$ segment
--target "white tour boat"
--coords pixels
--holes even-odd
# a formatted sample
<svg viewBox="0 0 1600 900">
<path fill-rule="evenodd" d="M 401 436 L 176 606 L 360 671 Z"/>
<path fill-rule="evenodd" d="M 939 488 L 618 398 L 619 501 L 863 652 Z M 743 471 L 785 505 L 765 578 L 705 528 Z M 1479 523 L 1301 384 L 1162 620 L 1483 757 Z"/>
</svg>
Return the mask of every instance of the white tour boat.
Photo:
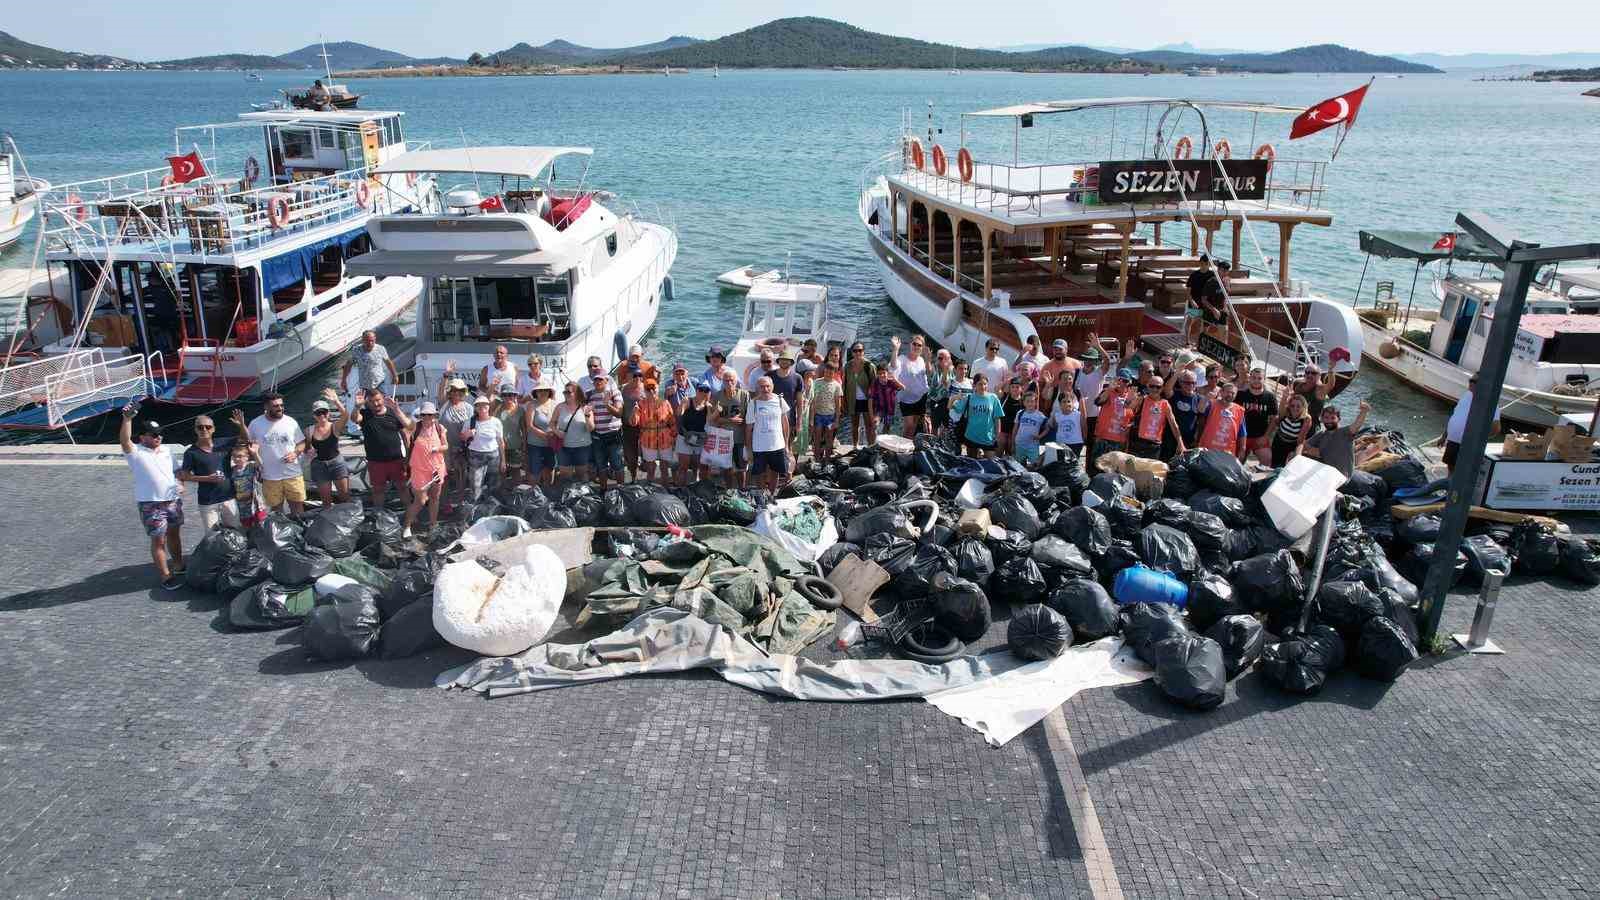
<svg viewBox="0 0 1600 900">
<path fill-rule="evenodd" d="M 38 212 L 40 194 L 49 189 L 49 183 L 29 176 L 19 150 L 10 136 L 4 135 L 4 145 L 0 147 L 0 250 L 16 241 Z"/>
<path fill-rule="evenodd" d="M 1209 327 L 1197 339 L 1200 353 L 1227 365 L 1242 354 L 1264 363 L 1271 377 L 1290 377 L 1312 363 L 1337 372 L 1340 391 L 1355 374 L 1362 355 L 1362 333 L 1350 306 L 1310 295 L 1290 274 L 1290 237 L 1297 225 L 1330 226 L 1333 215 L 1321 208 L 1327 161 L 1287 161 L 1266 141 L 1249 150 L 1259 116 L 1294 116 L 1300 109 L 1252 102 L 1141 98 L 1110 98 L 1021 104 L 962 115 L 961 145 L 948 152 L 928 135 L 903 134 L 899 147 L 867 169 L 857 211 L 888 294 L 919 329 L 963 358 L 977 357 L 992 337 L 1009 357 L 1019 353 L 1027 337 L 1037 335 L 1044 347 L 1059 337 L 1079 353 L 1091 332 L 1108 344 L 1134 339 L 1147 349 L 1170 350 L 1185 344 L 1186 281 L 1203 249 L 1234 266 L 1225 326 Z M 1020 135 L 1047 116 L 1096 112 L 1111 118 L 1111 160 L 1021 164 Z M 978 161 L 967 143 L 972 124 L 1005 121 L 1014 142 L 1010 161 Z M 1278 239 L 1275 272 L 1254 240 L 1252 226 L 1274 228 Z M 1219 135 L 1218 126 L 1237 129 L 1238 151 Z M 1081 143 L 1106 147 L 1104 137 L 1077 135 Z M 1213 240 L 1226 225 L 1232 232 L 1229 247 Z M 1196 137 L 1175 133 L 1180 123 L 1194 130 Z"/>
<path fill-rule="evenodd" d="M 587 159 L 575 187 L 556 187 L 555 162 L 565 156 L 591 157 L 592 148 L 504 146 L 422 151 L 401 156 L 376 169 L 389 176 L 453 176 L 461 186 L 445 193 L 444 213 L 412 213 L 375 217 L 367 226 L 373 250 L 348 262 L 350 272 L 381 276 L 405 275 L 423 277 L 427 288 L 417 302 L 417 340 L 414 367 L 403 373 L 395 395 L 404 402 L 432 395 L 450 363 L 476 388 L 478 372 L 492 361 L 496 346 L 505 345 L 520 371 L 531 354 L 543 357 L 545 373 L 562 381 L 582 377 L 588 356 L 599 356 L 610 369 L 649 330 L 672 291 L 670 271 L 677 252 L 677 236 L 672 225 L 646 221 L 635 208 L 623 209 L 611 193 L 584 187 Z M 478 190 L 497 183 L 497 191 L 484 196 Z"/>
<path fill-rule="evenodd" d="M 135 395 L 182 406 L 216 406 L 274 390 L 347 350 L 367 328 L 377 329 L 414 307 L 423 285 L 416 277 L 381 278 L 347 273 L 344 260 L 367 248 L 366 222 L 373 216 L 428 205 L 437 199 L 430 182 L 376 172 L 378 165 L 406 152 L 399 111 L 280 111 L 244 113 L 236 122 L 178 128 L 175 155 L 162 167 L 56 186 L 43 193 L 48 284 L 62 286 L 60 317 L 43 321 L 0 371 L 0 428 L 55 429 L 104 413 Z M 218 141 L 244 158 L 226 163 L 218 157 Z M 262 136 L 265 144 L 248 156 L 250 135 Z"/>
<path fill-rule="evenodd" d="M 1420 391 L 1452 404 L 1466 391 L 1471 375 L 1479 369 L 1501 287 L 1497 256 L 1463 232 L 1360 231 L 1361 249 L 1371 258 L 1414 261 L 1411 291 L 1402 304 L 1391 280 L 1376 281 L 1370 305 L 1362 305 L 1358 284 L 1356 303 L 1367 360 Z M 1500 399 L 1502 419 L 1514 424 L 1546 428 L 1574 416 L 1586 429 L 1600 397 L 1600 272 L 1556 270 L 1530 287 Z M 1439 306 L 1415 307 L 1415 284 L 1424 267 L 1430 269 L 1430 298 Z"/>
<path fill-rule="evenodd" d="M 748 293 L 741 336 L 727 356 L 727 363 L 746 381 L 764 351 L 771 351 L 775 358 L 786 355 L 797 358 L 806 339 L 816 340 L 819 353 L 825 357 L 828 347 L 838 344 L 847 347 L 856 338 L 856 326 L 832 319 L 829 313 L 829 291 L 825 285 L 796 282 L 775 277 L 758 282 Z"/>
<path fill-rule="evenodd" d="M 755 284 L 761 281 L 774 281 L 782 278 L 783 273 L 776 269 L 765 269 L 755 266 L 744 266 L 723 273 L 716 278 L 716 283 L 724 290 L 741 293 L 748 293 Z"/>
</svg>

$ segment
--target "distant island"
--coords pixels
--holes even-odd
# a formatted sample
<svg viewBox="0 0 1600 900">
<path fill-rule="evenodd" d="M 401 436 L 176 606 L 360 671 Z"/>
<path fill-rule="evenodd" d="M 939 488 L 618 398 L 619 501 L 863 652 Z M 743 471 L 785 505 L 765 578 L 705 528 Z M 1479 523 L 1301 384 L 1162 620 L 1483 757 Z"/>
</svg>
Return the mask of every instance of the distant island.
<svg viewBox="0 0 1600 900">
<path fill-rule="evenodd" d="M 1220 73 L 1437 73 L 1434 67 L 1329 44 L 1302 47 L 1275 53 L 1214 53 L 1197 51 L 1187 45 L 1144 51 L 1117 52 L 1076 44 L 1013 51 L 968 48 L 870 32 L 839 21 L 813 17 L 784 18 L 709 41 L 679 35 L 649 44 L 617 48 L 593 48 L 558 39 L 536 46 L 523 41 L 498 51 L 473 53 L 465 58 L 442 57 L 422 58 L 354 42 L 327 43 L 327 65 L 344 77 L 378 76 L 405 77 L 460 75 L 601 74 L 699 68 L 880 69 L 959 69 L 1089 73 L 1167 73 L 1189 69 Z M 116 57 L 56 50 L 26 42 L 0 31 L 0 68 L 119 69 L 323 70 L 323 44 L 314 44 L 279 55 L 242 52 L 154 61 L 135 61 Z"/>
<path fill-rule="evenodd" d="M 1593 82 L 1600 81 L 1600 67 L 1593 68 L 1540 70 L 1530 73 L 1524 80 L 1544 82 Z"/>
</svg>

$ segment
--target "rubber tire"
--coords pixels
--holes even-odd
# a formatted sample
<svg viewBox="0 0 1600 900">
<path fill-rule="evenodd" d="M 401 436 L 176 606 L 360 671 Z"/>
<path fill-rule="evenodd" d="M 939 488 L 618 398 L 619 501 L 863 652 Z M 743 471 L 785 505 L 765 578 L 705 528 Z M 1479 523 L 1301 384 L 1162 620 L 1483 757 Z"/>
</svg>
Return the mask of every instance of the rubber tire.
<svg viewBox="0 0 1600 900">
<path fill-rule="evenodd" d="M 909 632 L 896 648 L 900 655 L 911 660 L 934 665 L 946 663 L 963 655 L 965 651 L 965 644 L 948 631 L 933 622 Z M 918 632 L 925 632 L 929 635 L 926 640 L 918 638 Z"/>
<path fill-rule="evenodd" d="M 814 607 L 821 610 L 836 610 L 842 605 L 843 597 L 838 588 L 820 576 L 806 575 L 796 580 L 795 590 Z"/>
<path fill-rule="evenodd" d="M 884 492 L 896 494 L 900 491 L 900 487 L 895 481 L 889 480 L 884 480 L 880 481 L 876 481 L 857 486 L 853 491 L 858 492 Z"/>
</svg>

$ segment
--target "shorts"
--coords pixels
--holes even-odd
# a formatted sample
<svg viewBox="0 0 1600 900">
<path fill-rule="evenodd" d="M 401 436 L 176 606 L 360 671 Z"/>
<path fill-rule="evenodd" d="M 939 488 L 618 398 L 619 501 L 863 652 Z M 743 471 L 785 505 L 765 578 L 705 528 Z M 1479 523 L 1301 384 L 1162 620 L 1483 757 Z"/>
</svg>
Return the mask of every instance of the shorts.
<svg viewBox="0 0 1600 900">
<path fill-rule="evenodd" d="M 593 457 L 592 445 L 583 445 L 575 447 L 563 445 L 557 452 L 557 458 L 561 467 L 566 468 L 573 468 L 591 465 Z"/>
<path fill-rule="evenodd" d="M 770 471 L 780 476 L 787 476 L 789 472 L 788 456 L 785 450 L 780 449 L 770 451 L 754 452 L 750 470 L 752 476 L 759 475 L 765 472 Z"/>
<path fill-rule="evenodd" d="M 949 423 L 949 400 L 947 398 L 932 401 L 930 405 L 930 415 L 933 427 L 937 430 L 945 428 Z"/>
<path fill-rule="evenodd" d="M 703 444 L 703 434 L 699 435 L 701 442 L 700 444 L 692 444 L 686 441 L 684 433 L 680 433 L 675 440 L 674 452 L 681 457 L 688 457 L 692 459 L 697 459 L 701 451 L 701 447 Z"/>
<path fill-rule="evenodd" d="M 556 451 L 551 447 L 530 444 L 526 446 L 527 470 L 530 477 L 537 477 L 547 470 L 553 470 L 556 466 Z"/>
<path fill-rule="evenodd" d="M 274 509 L 286 502 L 291 503 L 304 503 L 307 495 L 304 481 L 301 476 L 297 475 L 290 478 L 279 480 L 263 480 L 262 491 L 266 506 L 270 509 Z M 369 477 L 371 470 L 371 463 L 369 463 Z"/>
<path fill-rule="evenodd" d="M 827 430 L 834 429 L 836 416 L 832 414 L 825 415 L 819 414 L 814 414 L 814 424 L 816 428 Z"/>
<path fill-rule="evenodd" d="M 1459 442 L 1451 441 L 1447 440 L 1442 454 L 1441 461 L 1447 468 L 1453 468 L 1454 464 L 1456 463 L 1460 447 Z"/>
<path fill-rule="evenodd" d="M 591 464 L 598 470 L 608 470 L 619 473 L 624 470 L 623 447 L 623 438 L 620 430 L 607 433 L 596 433 L 592 435 L 591 454 Z"/>
<path fill-rule="evenodd" d="M 1147 459 L 1161 459 L 1161 443 L 1157 441 L 1152 441 L 1134 438 L 1129 441 L 1127 450 L 1134 456 Z"/>
<path fill-rule="evenodd" d="M 381 502 L 390 484 L 395 485 L 400 494 L 404 496 L 403 486 L 407 483 L 407 463 L 404 459 L 375 461 L 368 459 L 366 477 L 375 502 Z"/>
<path fill-rule="evenodd" d="M 163 537 L 167 534 L 169 527 L 178 528 L 184 523 L 184 514 L 181 499 L 166 501 L 142 501 L 137 503 L 140 518 L 147 534 L 152 537 Z"/>
<path fill-rule="evenodd" d="M 226 528 L 243 530 L 243 524 L 241 523 L 236 502 L 231 499 L 225 501 L 198 507 L 203 529 L 208 532 Z"/>
<path fill-rule="evenodd" d="M 1041 451 L 1039 446 L 1019 446 L 1015 448 L 1014 455 L 1017 460 L 1029 465 L 1036 464 L 1040 461 L 1041 455 Z"/>
<path fill-rule="evenodd" d="M 925 396 L 912 403 L 907 403 L 903 402 L 898 404 L 901 416 L 920 416 L 926 414 L 927 406 L 927 398 Z"/>
<path fill-rule="evenodd" d="M 964 451 L 974 453 L 980 450 L 992 452 L 996 449 L 994 444 L 979 442 L 963 436 L 961 440 L 961 445 Z"/>
<path fill-rule="evenodd" d="M 640 458 L 645 461 L 650 462 L 663 462 L 670 463 L 675 461 L 675 454 L 673 448 L 661 449 L 645 448 L 641 447 L 640 452 Z"/>
<path fill-rule="evenodd" d="M 1271 436 L 1262 436 L 1260 437 L 1247 437 L 1246 442 L 1246 449 L 1252 452 L 1264 448 L 1270 447 L 1271 441 Z"/>
<path fill-rule="evenodd" d="M 313 483 L 333 482 L 350 477 L 347 461 L 341 456 L 331 459 L 314 458 L 311 462 L 310 469 L 310 478 Z"/>
<path fill-rule="evenodd" d="M 1185 311 L 1185 319 L 1197 319 L 1202 318 L 1203 313 L 1203 309 L 1197 305 L 1189 305 Z"/>
</svg>

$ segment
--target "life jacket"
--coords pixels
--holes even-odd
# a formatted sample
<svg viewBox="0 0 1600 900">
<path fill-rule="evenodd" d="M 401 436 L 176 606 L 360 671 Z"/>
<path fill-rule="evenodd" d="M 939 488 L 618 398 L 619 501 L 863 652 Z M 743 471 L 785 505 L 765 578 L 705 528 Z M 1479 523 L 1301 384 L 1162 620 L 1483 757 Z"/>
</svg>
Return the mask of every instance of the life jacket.
<svg viewBox="0 0 1600 900">
<path fill-rule="evenodd" d="M 1167 423 L 1168 404 L 1166 400 L 1147 397 L 1141 406 L 1137 433 L 1141 440 L 1158 443 L 1162 440 Z"/>
<path fill-rule="evenodd" d="M 1095 438 L 1119 443 L 1125 440 L 1130 425 L 1131 415 L 1126 397 L 1121 396 L 1113 396 L 1101 408 L 1095 424 Z"/>
<path fill-rule="evenodd" d="M 1238 433 L 1245 414 L 1244 408 L 1236 403 L 1218 403 L 1213 404 L 1207 415 L 1200 437 L 1199 443 L 1202 448 L 1218 450 L 1231 454 L 1237 452 Z"/>
</svg>

